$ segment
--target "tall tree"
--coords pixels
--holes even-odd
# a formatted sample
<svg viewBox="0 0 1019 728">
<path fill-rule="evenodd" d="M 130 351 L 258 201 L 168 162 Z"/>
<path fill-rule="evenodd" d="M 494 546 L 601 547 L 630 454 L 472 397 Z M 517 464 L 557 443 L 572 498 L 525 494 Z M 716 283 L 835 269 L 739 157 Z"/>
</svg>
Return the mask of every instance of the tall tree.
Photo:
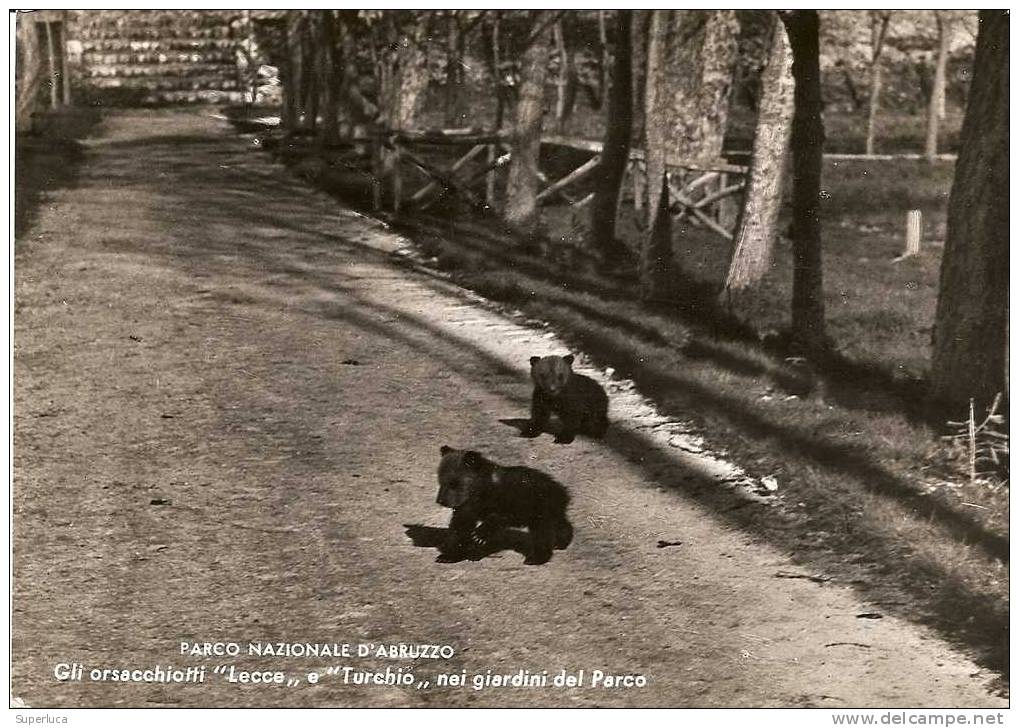
<svg viewBox="0 0 1019 728">
<path fill-rule="evenodd" d="M 460 101 L 460 87 L 462 83 L 462 48 L 460 20 L 458 10 L 446 10 L 446 36 L 445 97 L 444 124 L 448 127 L 453 127 L 458 125 L 461 116 Z"/>
<path fill-rule="evenodd" d="M 334 10 L 323 10 L 319 26 L 320 34 L 318 46 L 320 68 L 319 73 L 323 91 L 323 123 L 321 129 L 320 140 L 326 144 L 336 144 L 339 139 L 339 104 L 340 82 L 337 71 L 338 67 L 336 48 L 336 19 Z"/>
<path fill-rule="evenodd" d="M 631 143 L 635 146 L 643 148 L 645 142 L 644 137 L 644 110 L 646 91 L 647 52 L 650 24 L 653 11 L 645 10 L 626 11 L 631 14 L 631 38 L 630 43 L 632 76 L 631 85 L 632 106 L 633 114 Z"/>
<path fill-rule="evenodd" d="M 792 222 L 793 262 L 792 333 L 795 342 L 809 355 L 818 355 L 826 349 L 820 215 L 820 186 L 822 166 L 822 149 L 824 137 L 819 59 L 819 18 L 816 10 L 792 10 L 780 14 L 789 38 L 793 61 L 792 70 L 794 81 L 794 109 L 791 139 L 793 154 L 793 218 Z"/>
<path fill-rule="evenodd" d="M 669 204 L 661 204 L 660 195 L 669 193 L 669 162 L 674 160 L 714 163 L 720 157 L 727 120 L 729 92 L 731 88 L 739 29 L 734 10 L 654 10 L 649 32 L 645 89 L 645 158 L 649 217 L 644 247 L 672 244 L 661 235 L 662 226 L 654 220 Z M 662 248 L 643 252 L 642 259 L 649 266 L 672 266 L 672 251 Z M 660 293 L 651 282 L 669 277 L 643 265 L 642 271 L 649 279 L 643 287 L 645 297 L 658 297 Z"/>
<path fill-rule="evenodd" d="M 536 11 L 532 14 L 531 33 L 521 59 L 519 91 L 511 149 L 511 159 L 507 176 L 506 197 L 504 216 L 507 223 L 521 236 L 530 237 L 537 233 L 539 220 L 536 196 L 538 189 L 538 165 L 540 153 L 544 105 L 544 92 L 551 44 L 546 12 Z"/>
<path fill-rule="evenodd" d="M 301 94 L 304 101 L 305 116 L 302 127 L 313 133 L 316 131 L 318 122 L 322 67 L 321 58 L 321 32 L 320 28 L 323 11 L 308 10 L 306 14 L 302 47 L 304 54 L 303 64 L 305 84 Z"/>
<path fill-rule="evenodd" d="M 336 15 L 336 27 L 340 40 L 339 51 L 342 67 L 342 73 L 339 86 L 343 129 L 344 134 L 352 136 L 363 136 L 370 122 L 379 116 L 379 108 L 374 102 L 365 97 L 361 87 L 361 79 L 357 61 L 358 49 L 358 38 L 369 35 L 369 31 L 357 10 L 337 10 Z"/>
<path fill-rule="evenodd" d="M 285 20 L 285 53 L 280 69 L 282 88 L 282 103 L 281 124 L 290 133 L 297 131 L 302 123 L 304 98 L 302 94 L 304 83 L 304 11 L 286 11 Z"/>
<path fill-rule="evenodd" d="M 777 231 L 777 221 L 782 202 L 784 170 L 789 143 L 794 105 L 794 87 L 791 64 L 792 59 L 787 32 L 773 14 L 767 60 L 761 76 L 761 90 L 748 180 L 741 212 L 736 228 L 734 251 L 725 285 L 726 292 L 753 285 L 765 275 L 771 263 L 773 244 Z"/>
<path fill-rule="evenodd" d="M 391 129 L 406 129 L 412 126 L 418 114 L 429 79 L 425 44 L 429 34 L 431 16 L 429 11 L 415 13 L 411 11 L 384 11 L 381 15 L 376 42 L 376 56 L 379 104 L 382 120 Z"/>
<path fill-rule="evenodd" d="M 645 189 L 649 199 L 647 228 L 640 252 L 640 295 L 642 300 L 649 301 L 664 298 L 667 293 L 673 270 L 673 258 L 668 176 L 665 156 L 669 139 L 668 112 L 665 107 L 665 94 L 670 80 L 667 73 L 670 56 L 670 26 L 674 23 L 673 10 L 653 10 L 649 22 L 647 49 L 647 68 L 645 76 Z"/>
<path fill-rule="evenodd" d="M 646 77 L 648 62 L 647 52 L 651 19 L 654 11 L 648 10 L 629 11 L 632 15 L 631 25 L 632 89 L 631 87 L 632 123 L 631 145 L 635 148 L 644 149 L 646 145 L 645 133 Z M 638 219 L 644 220 L 643 213 L 647 195 L 646 175 L 635 168 L 631 176 L 633 186 L 634 206 Z"/>
<path fill-rule="evenodd" d="M 870 90 L 865 150 L 867 155 L 875 153 L 876 122 L 878 113 L 883 81 L 881 59 L 891 15 L 890 11 L 884 10 L 870 10 L 871 28 L 871 54 L 869 63 L 870 71 Z"/>
<path fill-rule="evenodd" d="M 948 25 L 948 17 L 945 11 L 939 10 L 934 10 L 938 39 L 938 46 L 936 56 L 934 77 L 928 107 L 927 124 L 925 146 L 925 155 L 928 161 L 933 161 L 937 154 L 938 148 L 938 141 L 939 123 L 945 114 L 946 78 L 946 69 L 950 43 L 950 35 Z"/>
<path fill-rule="evenodd" d="M 558 58 L 558 71 L 556 81 L 556 99 L 555 116 L 558 133 L 563 133 L 568 120 L 572 115 L 575 103 L 577 80 L 577 74 L 572 53 L 568 45 L 563 19 L 559 18 L 553 26 L 556 54 Z"/>
<path fill-rule="evenodd" d="M 592 248 L 598 252 L 605 263 L 610 265 L 623 251 L 615 236 L 618 208 L 621 188 L 629 159 L 632 128 L 632 82 L 631 35 L 633 12 L 626 10 L 615 10 L 614 15 L 614 27 L 616 43 L 605 116 L 605 136 L 593 199 L 590 206 L 591 212 L 590 240 Z"/>
<path fill-rule="evenodd" d="M 961 145 L 949 202 L 947 239 L 942 259 L 933 346 L 931 392 L 934 402 L 962 409 L 971 397 L 977 400 L 978 406 L 988 403 L 996 393 L 1004 391 L 1006 382 L 1009 273 L 1009 17 L 1007 11 L 981 10 L 971 86 L 961 136 Z"/>
</svg>

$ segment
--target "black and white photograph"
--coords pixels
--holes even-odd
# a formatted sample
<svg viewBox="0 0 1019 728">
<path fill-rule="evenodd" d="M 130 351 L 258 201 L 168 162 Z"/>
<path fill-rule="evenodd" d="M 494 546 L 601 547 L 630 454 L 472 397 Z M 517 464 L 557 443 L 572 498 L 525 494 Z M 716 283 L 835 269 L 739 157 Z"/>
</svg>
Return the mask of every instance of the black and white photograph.
<svg viewBox="0 0 1019 728">
<path fill-rule="evenodd" d="M 9 722 L 114 725 L 241 722 L 234 709 L 307 709 L 266 717 L 335 726 L 335 709 L 680 709 L 673 726 L 759 719 L 765 725 L 1008 725 L 1010 699 L 1009 354 L 1009 9 L 480 9 L 9 9 Z"/>
</svg>

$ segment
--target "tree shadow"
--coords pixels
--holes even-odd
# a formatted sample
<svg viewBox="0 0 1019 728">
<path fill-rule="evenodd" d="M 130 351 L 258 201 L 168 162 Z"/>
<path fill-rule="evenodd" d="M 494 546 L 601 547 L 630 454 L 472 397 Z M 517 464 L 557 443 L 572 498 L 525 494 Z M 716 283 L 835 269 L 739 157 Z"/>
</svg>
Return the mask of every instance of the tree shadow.
<svg viewBox="0 0 1019 728">
<path fill-rule="evenodd" d="M 20 239 L 33 223 L 44 195 L 59 189 L 74 187 L 85 157 L 85 151 L 80 141 L 88 136 L 102 118 L 97 112 L 86 110 L 75 110 L 64 113 L 50 113 L 41 115 L 33 132 L 15 134 L 14 213 L 14 230 L 16 239 Z"/>
<path fill-rule="evenodd" d="M 126 185 L 156 185 L 167 199 L 168 213 L 203 230 L 231 230 L 230 237 L 176 235 L 171 243 L 132 242 L 129 251 L 183 270 L 195 278 L 220 274 L 257 283 L 281 275 L 292 284 L 288 306 L 295 314 L 342 321 L 398 342 L 437 361 L 452 372 L 489 389 L 526 410 L 528 390 L 517 370 L 473 343 L 408 312 L 370 300 L 353 288 L 336 283 L 337 272 L 322 262 L 322 254 L 355 251 L 359 260 L 411 265 L 336 233 L 334 222 L 321 214 L 322 205 L 307 205 L 308 188 L 280 173 L 239 175 L 230 169 L 251 164 L 247 149 L 221 155 L 206 143 L 190 146 L 174 140 L 164 148 L 159 137 L 120 147 L 121 159 L 107 159 L 105 165 Z M 1008 604 L 992 600 L 911 547 L 897 532 L 861 522 L 857 531 L 831 535 L 821 546 L 807 538 L 816 525 L 798 514 L 743 501 L 639 432 L 612 427 L 602 445 L 635 464 L 650 482 L 704 507 L 721 523 L 740 529 L 785 552 L 795 562 L 851 585 L 863 599 L 884 603 L 888 612 L 931 626 L 952 641 L 974 649 L 981 664 L 1008 675 Z M 636 383 L 641 392 L 661 403 L 665 415 L 704 410 L 719 416 L 743 437 L 773 443 L 778 455 L 800 458 L 822 473 L 833 472 L 849 478 L 859 490 L 839 489 L 815 505 L 818 510 L 851 512 L 861 490 L 899 504 L 914 518 L 933 522 L 945 536 L 1008 563 L 1008 539 L 987 529 L 983 524 L 915 491 L 910 484 L 852 445 L 836 442 L 807 429 L 771 422 L 765 413 L 748 410 L 744 401 L 717 393 L 679 372 L 659 370 L 645 362 L 624 341 L 594 328 L 569 342 Z M 722 348 L 701 343 L 691 353 L 719 360 L 723 366 L 757 373 L 762 364 Z M 281 293 L 267 284 L 238 306 L 278 308 Z M 862 549 L 881 571 L 871 580 L 859 580 L 851 567 Z M 165 179 L 153 180 L 133 171 L 135 150 L 165 173 Z M 447 295 L 457 294 L 445 280 L 420 276 L 419 281 Z M 432 530 L 414 530 L 422 548 L 435 535 Z M 896 605 L 883 602 L 892 590 L 906 597 Z M 316 293 L 333 293 L 335 300 L 321 300 Z M 626 321 L 604 321 L 606 325 L 625 327 Z M 515 417 L 499 421 L 516 427 Z M 682 405 L 667 404 L 679 396 Z"/>
</svg>

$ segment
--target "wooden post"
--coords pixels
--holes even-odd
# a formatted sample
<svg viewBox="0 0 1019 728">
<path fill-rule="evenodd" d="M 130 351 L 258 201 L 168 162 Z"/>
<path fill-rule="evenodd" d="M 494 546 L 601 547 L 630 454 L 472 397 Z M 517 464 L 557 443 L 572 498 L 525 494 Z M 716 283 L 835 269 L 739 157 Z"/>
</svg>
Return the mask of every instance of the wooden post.
<svg viewBox="0 0 1019 728">
<path fill-rule="evenodd" d="M 906 229 L 906 242 L 903 257 L 908 257 L 918 255 L 920 251 L 920 247 L 922 232 L 922 214 L 920 210 L 911 210 L 907 212 Z"/>
</svg>

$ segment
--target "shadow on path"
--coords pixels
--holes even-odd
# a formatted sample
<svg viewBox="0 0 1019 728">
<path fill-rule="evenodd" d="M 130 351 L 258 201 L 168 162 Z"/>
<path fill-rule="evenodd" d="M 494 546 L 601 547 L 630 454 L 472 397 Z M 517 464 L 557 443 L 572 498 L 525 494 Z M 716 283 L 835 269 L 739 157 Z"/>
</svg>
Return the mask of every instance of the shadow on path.
<svg viewBox="0 0 1019 728">
<path fill-rule="evenodd" d="M 157 137 L 101 144 L 96 162 L 83 176 L 107 187 L 146 188 L 156 199 L 154 210 L 176 226 L 173 236 L 139 242 L 126 236 L 109 245 L 115 252 L 143 257 L 151 264 L 180 268 L 197 283 L 210 276 L 238 282 L 244 292 L 207 291 L 222 302 L 256 311 L 261 307 L 278 307 L 282 299 L 297 314 L 341 321 L 399 342 L 443 364 L 448 370 L 477 383 L 519 405 L 521 416 L 527 412 L 527 397 L 516 370 L 468 341 L 419 316 L 369 299 L 349 283 L 360 277 L 356 266 L 346 265 L 351 255 L 367 263 L 400 263 L 364 245 L 357 233 L 338 233 L 326 199 L 311 199 L 316 193 L 233 140 L 221 137 Z M 967 583 L 917 552 L 894 531 L 875 527 L 819 541 L 802 516 L 738 499 L 716 483 L 682 465 L 639 431 L 612 428 L 602 444 L 640 467 L 648 481 L 707 508 L 720 520 L 784 551 L 798 564 L 853 586 L 860 596 L 901 617 L 932 626 L 948 639 L 973 649 L 981 664 L 1008 676 L 1008 604 L 973 590 Z M 648 393 L 679 391 L 690 408 L 714 411 L 745 437 L 769 441 L 782 454 L 809 461 L 820 475 L 833 471 L 852 478 L 860 489 L 897 503 L 914 518 L 931 520 L 946 537 L 977 546 L 990 557 L 1008 562 L 1008 539 L 986 529 L 984 525 L 912 490 L 909 484 L 859 450 L 811 432 L 770 422 L 765 413 L 746 410 L 745 404 L 714 392 L 678 373 L 656 370 L 612 334 L 596 328 L 573 342 Z M 407 531 L 416 544 L 427 548 L 440 530 L 413 525 Z M 854 492 L 831 492 L 827 509 L 855 509 Z M 415 281 L 449 295 L 447 284 L 421 277 Z M 137 160 L 143 152 L 147 170 L 159 170 L 158 178 L 138 172 Z M 859 578 L 860 550 L 870 568 L 865 579 Z M 731 368 L 756 366 L 737 357 L 730 362 Z M 702 347 L 701 354 L 721 360 L 721 354 Z"/>
</svg>

